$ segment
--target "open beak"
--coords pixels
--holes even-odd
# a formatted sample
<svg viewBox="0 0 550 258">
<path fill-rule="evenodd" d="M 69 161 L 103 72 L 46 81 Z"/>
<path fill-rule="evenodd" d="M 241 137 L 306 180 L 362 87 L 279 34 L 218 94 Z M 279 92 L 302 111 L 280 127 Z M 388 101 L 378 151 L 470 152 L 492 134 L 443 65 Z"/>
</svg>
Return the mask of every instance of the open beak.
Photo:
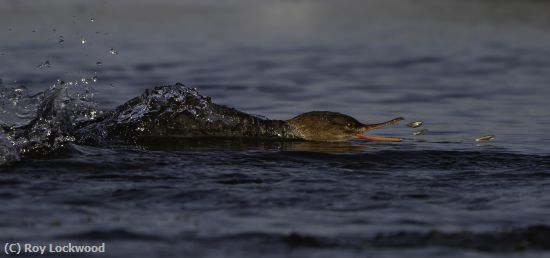
<svg viewBox="0 0 550 258">
<path fill-rule="evenodd" d="M 400 117 L 393 119 L 386 122 L 375 124 L 366 124 L 360 131 L 364 132 L 385 127 L 396 123 L 400 121 L 404 120 L 404 118 Z M 391 137 L 371 136 L 360 134 L 354 138 L 359 139 L 375 141 L 397 142 L 399 142 L 403 140 L 400 138 Z"/>
</svg>

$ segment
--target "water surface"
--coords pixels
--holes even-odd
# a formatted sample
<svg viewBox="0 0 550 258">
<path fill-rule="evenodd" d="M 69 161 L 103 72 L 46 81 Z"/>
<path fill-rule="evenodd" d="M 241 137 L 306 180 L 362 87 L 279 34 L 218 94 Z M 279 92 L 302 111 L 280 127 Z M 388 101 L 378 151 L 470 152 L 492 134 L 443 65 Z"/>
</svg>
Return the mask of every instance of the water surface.
<svg viewBox="0 0 550 258">
<path fill-rule="evenodd" d="M 91 89 L 97 110 L 109 110 L 155 86 L 182 82 L 219 103 L 275 119 L 287 119 L 309 110 L 329 110 L 349 114 L 364 122 L 380 122 L 398 116 L 423 121 L 428 133 L 417 137 L 404 123 L 375 133 L 403 137 L 404 143 L 292 143 L 227 140 L 208 140 L 160 143 L 156 146 L 117 146 L 95 147 L 68 144 L 54 152 L 0 167 L 1 239 L 38 242 L 107 241 L 110 256 L 154 256 L 252 257 L 263 256 L 452 257 L 538 257 L 550 249 L 548 223 L 550 148 L 549 119 L 550 75 L 550 4 L 544 1 L 346 1 L 232 1 L 222 4 L 211 1 L 122 1 L 112 2 L 62 1 L 5 1 L 0 4 L 0 87 L 23 85 L 32 93 L 44 92 L 58 81 L 79 82 L 75 90 Z M 16 115 L 4 95 L 1 119 L 24 121 L 26 116 Z M 496 141 L 474 142 L 477 136 L 495 134 Z"/>
</svg>

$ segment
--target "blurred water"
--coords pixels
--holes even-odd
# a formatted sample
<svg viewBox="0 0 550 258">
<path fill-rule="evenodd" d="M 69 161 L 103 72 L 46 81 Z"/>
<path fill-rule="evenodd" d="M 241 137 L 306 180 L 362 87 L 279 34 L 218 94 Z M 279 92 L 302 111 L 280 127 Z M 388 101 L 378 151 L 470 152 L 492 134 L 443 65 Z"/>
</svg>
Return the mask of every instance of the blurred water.
<svg viewBox="0 0 550 258">
<path fill-rule="evenodd" d="M 254 255 L 268 250 L 280 255 L 285 249 L 268 234 L 300 234 L 341 239 L 367 238 L 378 232 L 441 230 L 489 230 L 546 223 L 548 176 L 550 93 L 550 3 L 546 1 L 373 0 L 369 1 L 194 1 L 21 1 L 0 1 L 0 83 L 5 86 L 24 85 L 35 93 L 46 90 L 58 80 L 71 81 L 98 76 L 93 86 L 94 98 L 101 109 L 109 110 L 153 86 L 181 82 L 212 98 L 214 102 L 275 119 L 287 119 L 304 111 L 323 110 L 343 112 L 366 122 L 380 122 L 397 116 L 424 121 L 429 133 L 416 137 L 403 125 L 376 133 L 405 137 L 404 144 L 312 144 L 287 146 L 240 143 L 185 145 L 177 150 L 101 149 L 77 146 L 48 158 L 0 168 L 0 197 L 11 211 L 2 214 L 0 239 L 32 237 L 42 241 L 72 234 L 81 239 L 92 229 L 108 232 L 93 239 L 114 238 L 121 256 L 139 241 L 147 243 L 143 256 L 173 254 L 179 250 L 191 255 L 220 256 L 204 247 L 210 242 L 234 256 L 243 256 L 246 241 L 261 241 Z M 299 249 L 291 255 L 356 255 L 393 256 L 404 250 L 363 249 L 354 244 L 339 244 L 335 249 Z M 483 257 L 490 254 L 468 251 L 448 252 L 422 248 L 405 251 L 414 256 L 469 255 Z M 161 251 L 168 240 L 180 243 L 174 253 Z M 485 134 L 496 134 L 496 141 L 476 143 L 474 139 Z M 240 236 L 247 233 L 263 233 L 267 236 Z M 219 183 L 226 177 L 237 184 Z"/>
</svg>

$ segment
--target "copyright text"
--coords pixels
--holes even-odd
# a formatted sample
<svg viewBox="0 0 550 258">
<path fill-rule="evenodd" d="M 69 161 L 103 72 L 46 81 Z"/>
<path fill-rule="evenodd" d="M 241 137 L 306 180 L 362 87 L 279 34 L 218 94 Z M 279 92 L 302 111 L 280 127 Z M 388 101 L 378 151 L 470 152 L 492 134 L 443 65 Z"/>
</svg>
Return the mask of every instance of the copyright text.
<svg viewBox="0 0 550 258">
<path fill-rule="evenodd" d="M 12 243 L 6 242 L 3 247 L 3 250 L 6 255 L 39 254 L 38 255 L 52 254 L 75 253 L 79 253 L 100 254 L 106 252 L 106 247 L 105 243 L 101 243 L 94 245 L 83 245 L 70 243 L 58 244 L 54 244 L 52 243 L 43 245 L 37 244 L 14 242 Z"/>
</svg>

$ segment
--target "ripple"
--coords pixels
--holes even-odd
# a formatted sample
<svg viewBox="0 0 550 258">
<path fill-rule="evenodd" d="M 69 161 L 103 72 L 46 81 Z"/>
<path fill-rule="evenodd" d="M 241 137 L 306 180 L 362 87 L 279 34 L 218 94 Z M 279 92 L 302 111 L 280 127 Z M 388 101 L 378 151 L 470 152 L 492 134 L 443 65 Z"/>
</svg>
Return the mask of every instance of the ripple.
<svg viewBox="0 0 550 258">
<path fill-rule="evenodd" d="M 126 230 L 122 229 L 115 229 L 111 230 L 97 230 L 89 231 L 78 233 L 61 235 L 56 238 L 63 239 L 71 239 L 94 240 L 100 241 L 111 240 L 137 240 L 158 241 L 163 239 L 157 236 L 139 233 Z"/>
</svg>

